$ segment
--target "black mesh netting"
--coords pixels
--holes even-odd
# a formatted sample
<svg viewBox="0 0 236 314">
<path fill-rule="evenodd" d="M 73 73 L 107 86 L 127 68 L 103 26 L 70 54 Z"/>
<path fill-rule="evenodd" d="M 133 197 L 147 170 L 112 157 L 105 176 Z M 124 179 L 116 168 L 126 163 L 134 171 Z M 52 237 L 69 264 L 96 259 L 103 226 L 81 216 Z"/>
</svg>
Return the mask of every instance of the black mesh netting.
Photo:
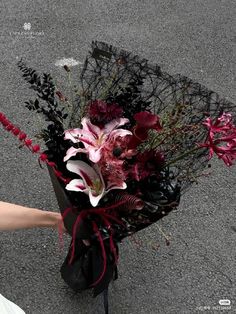
<svg viewBox="0 0 236 314">
<path fill-rule="evenodd" d="M 221 98 L 218 94 L 197 83 L 186 77 L 179 75 L 171 75 L 162 71 L 158 65 L 152 65 L 145 59 L 131 53 L 101 42 L 92 42 L 92 49 L 89 53 L 85 61 L 81 76 L 81 82 L 83 93 L 73 116 L 77 118 L 79 110 L 83 116 L 83 103 L 86 104 L 88 100 L 95 99 L 105 99 L 108 101 L 115 101 L 124 107 L 124 115 L 133 123 L 133 114 L 138 111 L 149 110 L 159 115 L 162 121 L 165 121 L 164 127 L 171 130 L 171 136 L 164 138 L 160 137 L 162 144 L 157 147 L 164 152 L 167 160 L 172 160 L 176 158 L 192 148 L 197 143 L 202 143 L 206 137 L 206 129 L 201 125 L 208 115 L 214 118 L 219 116 L 223 112 L 231 112 L 235 116 L 236 110 L 236 106 L 225 99 Z M 175 167 L 171 167 L 174 177 L 181 181 L 181 189 L 184 190 L 194 182 L 207 163 L 207 150 L 202 149 L 195 152 L 192 156 L 188 155 L 175 164 Z M 76 119 L 71 123 L 74 127 L 78 126 Z"/>
</svg>

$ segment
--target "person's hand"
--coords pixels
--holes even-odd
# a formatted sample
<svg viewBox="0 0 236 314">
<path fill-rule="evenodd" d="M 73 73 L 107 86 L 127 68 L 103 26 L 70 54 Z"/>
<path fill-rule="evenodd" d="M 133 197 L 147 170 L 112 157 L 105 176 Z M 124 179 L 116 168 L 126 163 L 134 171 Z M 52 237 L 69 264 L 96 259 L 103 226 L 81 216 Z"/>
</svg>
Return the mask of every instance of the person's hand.
<svg viewBox="0 0 236 314">
<path fill-rule="evenodd" d="M 56 229 L 63 233 L 67 233 L 67 231 L 64 225 L 64 224 L 61 214 L 57 213 L 51 212 L 54 220 L 54 223 L 52 227 L 55 229 Z"/>
</svg>

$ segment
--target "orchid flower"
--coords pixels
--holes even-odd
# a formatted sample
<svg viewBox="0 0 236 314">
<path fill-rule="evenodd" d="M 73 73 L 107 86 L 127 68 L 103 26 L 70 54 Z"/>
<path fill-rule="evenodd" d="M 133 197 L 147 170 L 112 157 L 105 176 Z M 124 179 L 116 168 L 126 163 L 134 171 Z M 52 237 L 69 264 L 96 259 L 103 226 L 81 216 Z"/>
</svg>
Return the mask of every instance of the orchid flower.
<svg viewBox="0 0 236 314">
<path fill-rule="evenodd" d="M 124 129 L 118 129 L 118 127 L 125 124 L 129 122 L 129 120 L 125 118 L 121 118 L 113 120 L 107 124 L 102 128 L 92 124 L 88 118 L 83 118 L 81 123 L 83 128 L 72 129 L 65 131 L 65 139 L 70 140 L 74 143 L 78 143 L 80 142 L 84 144 L 84 148 L 77 148 L 71 147 L 67 152 L 65 158 L 64 156 L 64 161 L 66 161 L 80 152 L 83 153 L 88 153 L 89 158 L 92 162 L 96 163 L 100 160 L 101 156 L 101 152 L 106 142 L 119 136 L 123 137 L 127 135 L 132 135 L 132 132 Z"/>
<path fill-rule="evenodd" d="M 82 178 L 80 179 L 73 179 L 66 185 L 66 189 L 71 191 L 75 191 L 82 192 L 86 193 L 89 197 L 90 202 L 93 207 L 97 206 L 101 198 L 112 189 L 126 189 L 127 186 L 125 182 L 122 182 L 118 185 L 117 183 L 116 185 L 111 182 L 109 182 L 106 188 L 103 178 L 99 169 L 96 164 L 92 167 L 86 163 L 80 160 L 69 160 L 66 166 L 68 170 L 77 174 Z"/>
</svg>

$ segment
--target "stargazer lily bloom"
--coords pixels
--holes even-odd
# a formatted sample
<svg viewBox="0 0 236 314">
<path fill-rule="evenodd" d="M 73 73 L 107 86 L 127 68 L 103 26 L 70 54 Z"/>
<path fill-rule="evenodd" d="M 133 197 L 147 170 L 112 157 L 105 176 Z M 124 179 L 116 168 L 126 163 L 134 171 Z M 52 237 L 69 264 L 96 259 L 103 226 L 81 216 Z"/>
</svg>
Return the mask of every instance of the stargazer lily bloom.
<svg viewBox="0 0 236 314">
<path fill-rule="evenodd" d="M 77 174 L 82 178 L 80 179 L 74 179 L 69 182 L 66 186 L 66 190 L 81 192 L 86 193 L 89 197 L 90 202 L 93 207 L 97 206 L 101 198 L 112 189 L 126 189 L 127 186 L 125 182 L 120 182 L 120 184 L 114 184 L 110 181 L 106 186 L 100 171 L 97 165 L 95 165 L 92 167 L 86 163 L 80 160 L 69 160 L 66 166 L 68 170 Z"/>
<path fill-rule="evenodd" d="M 108 123 L 102 128 L 92 124 L 88 118 L 83 118 L 81 123 L 83 128 L 81 129 L 79 128 L 67 130 L 65 132 L 65 139 L 70 140 L 74 143 L 83 143 L 84 148 L 77 148 L 71 147 L 67 152 L 65 158 L 64 156 L 64 161 L 66 161 L 78 153 L 88 153 L 89 158 L 92 162 L 96 163 L 100 160 L 101 156 L 102 150 L 106 142 L 117 137 L 123 137 L 127 135 L 132 135 L 132 132 L 124 129 L 119 129 L 117 128 L 129 122 L 129 120 L 125 118 L 121 118 L 115 119 Z"/>
</svg>

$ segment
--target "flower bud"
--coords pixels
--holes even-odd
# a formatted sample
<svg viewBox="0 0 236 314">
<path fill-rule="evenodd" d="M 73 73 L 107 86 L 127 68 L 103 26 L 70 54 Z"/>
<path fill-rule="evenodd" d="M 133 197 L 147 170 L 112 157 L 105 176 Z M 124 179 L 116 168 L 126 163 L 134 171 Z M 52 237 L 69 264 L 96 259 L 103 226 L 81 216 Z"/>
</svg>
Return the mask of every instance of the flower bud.
<svg viewBox="0 0 236 314">
<path fill-rule="evenodd" d="M 26 139 L 27 135 L 23 132 L 22 131 L 19 135 L 19 140 L 21 141 L 25 139 Z"/>
<path fill-rule="evenodd" d="M 39 152 L 40 150 L 40 146 L 39 145 L 36 145 L 32 146 L 32 152 L 35 153 Z"/>
<path fill-rule="evenodd" d="M 46 161 L 48 157 L 45 153 L 42 153 L 39 158 L 41 159 L 39 160 Z"/>
<path fill-rule="evenodd" d="M 68 72 L 70 72 L 70 69 L 68 65 L 64 65 L 64 69 Z"/>
<path fill-rule="evenodd" d="M 20 134 L 20 129 L 16 127 L 15 127 L 11 130 L 12 132 L 15 136 L 16 136 Z"/>
<path fill-rule="evenodd" d="M 30 146 L 32 145 L 32 140 L 30 139 L 26 139 L 25 141 L 25 145 L 29 147 Z"/>
<path fill-rule="evenodd" d="M 10 122 L 6 127 L 7 132 L 8 131 L 11 131 L 14 127 Z"/>
</svg>

